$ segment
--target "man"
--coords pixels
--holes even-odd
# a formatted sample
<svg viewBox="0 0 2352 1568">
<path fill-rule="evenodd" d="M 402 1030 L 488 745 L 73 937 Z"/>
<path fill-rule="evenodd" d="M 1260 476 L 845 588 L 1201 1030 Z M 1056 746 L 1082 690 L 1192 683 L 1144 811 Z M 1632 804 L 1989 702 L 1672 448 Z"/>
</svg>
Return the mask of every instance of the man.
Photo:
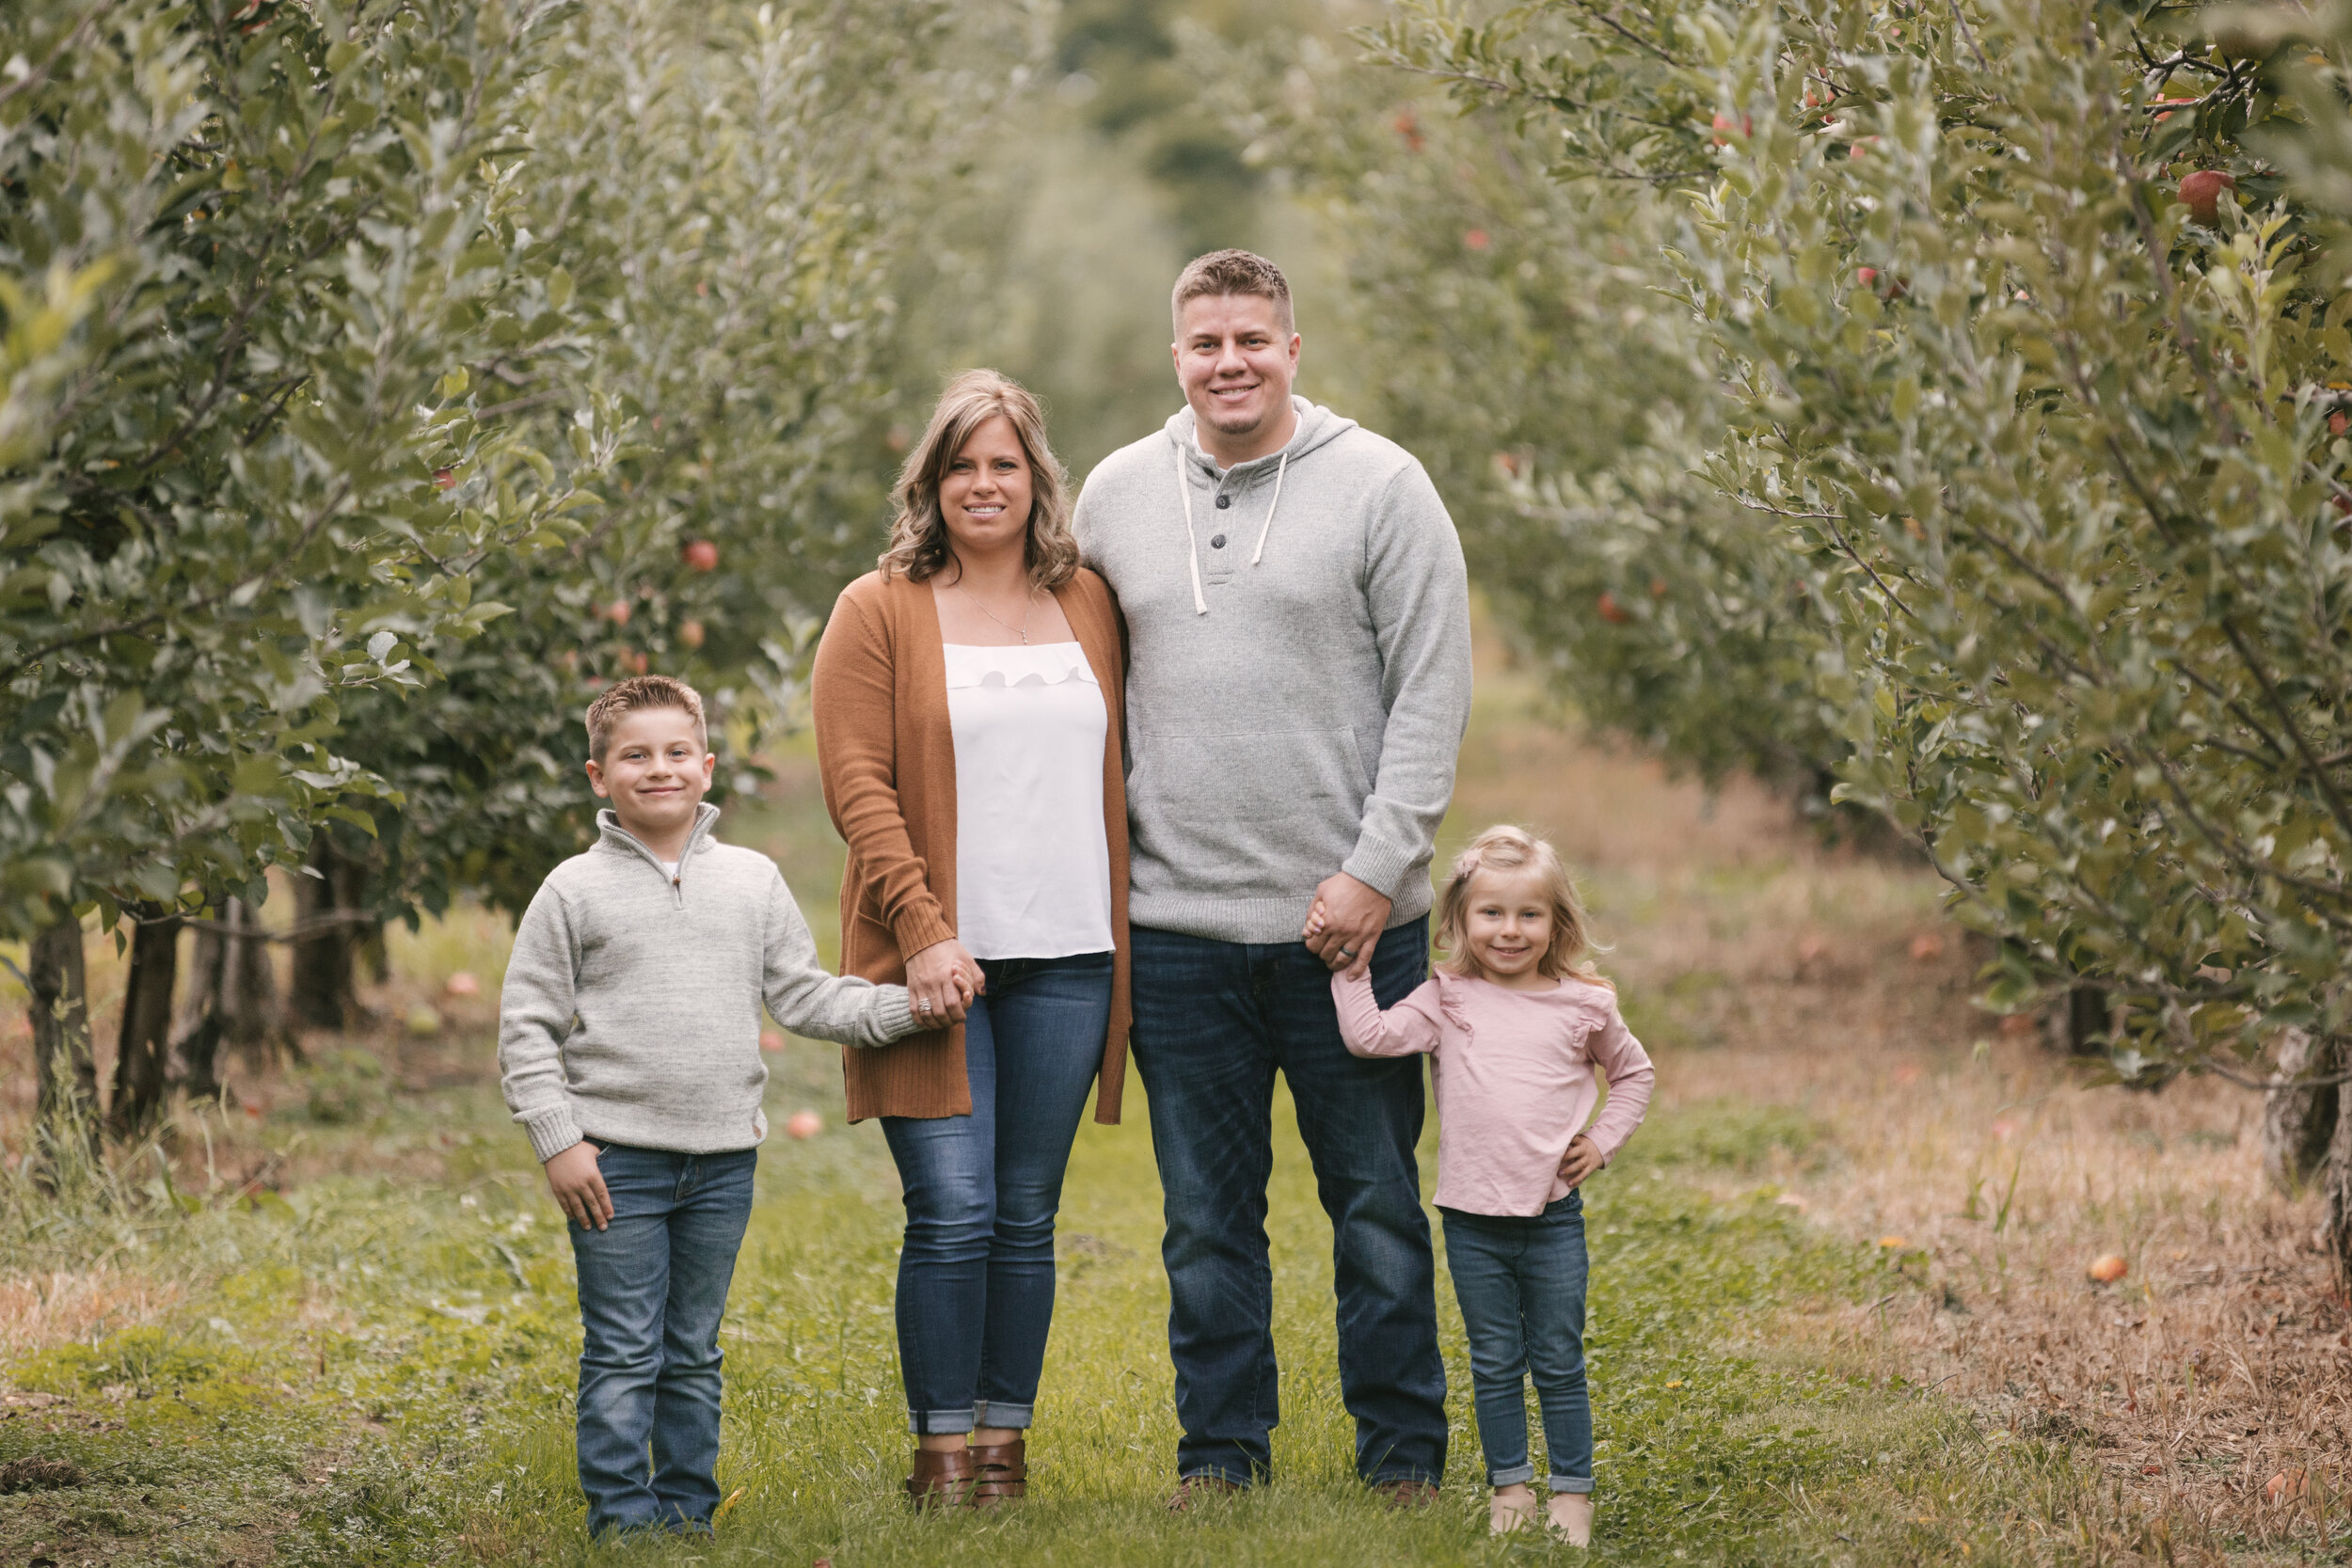
<svg viewBox="0 0 2352 1568">
<path fill-rule="evenodd" d="M 1362 1478 L 1402 1501 L 1428 1501 L 1443 1472 L 1447 1443 L 1430 1243 L 1414 1152 L 1424 1117 L 1419 1062 L 1358 1060 L 1343 1047 L 1330 988 L 1330 973 L 1370 974 L 1382 1006 L 1392 1006 L 1425 976 L 1432 839 L 1448 801 L 1472 689 L 1465 563 L 1448 514 L 1419 462 L 1394 444 L 1291 393 L 1300 354 L 1286 279 L 1270 261 L 1225 250 L 1195 260 L 1174 287 L 1175 365 L 1187 405 L 1158 433 L 1109 455 L 1089 479 L 1074 518 L 1084 553 L 1118 595 L 1132 638 L 1128 712 L 1136 1060 L 1146 1083 L 1164 1198 L 1180 1440 L 1178 1508 L 1200 1489 L 1248 1486 L 1267 1470 L 1278 1401 L 1265 1218 L 1274 1075 L 1287 1079 L 1333 1230 L 1341 1372 Z M 1305 937 L 1308 911 L 1320 895 L 1327 924 Z"/>
</svg>

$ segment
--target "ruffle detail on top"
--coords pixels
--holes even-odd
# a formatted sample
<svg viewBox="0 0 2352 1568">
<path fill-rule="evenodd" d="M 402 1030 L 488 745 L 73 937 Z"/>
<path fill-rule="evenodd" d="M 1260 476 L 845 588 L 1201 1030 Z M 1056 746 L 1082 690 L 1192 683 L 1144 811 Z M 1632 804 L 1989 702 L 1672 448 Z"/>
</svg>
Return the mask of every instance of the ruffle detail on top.
<svg viewBox="0 0 2352 1568">
<path fill-rule="evenodd" d="M 1434 971 L 1438 1008 L 1448 1022 L 1458 1030 L 1466 1046 L 1474 1038 L 1474 1032 L 1461 989 L 1469 980 L 1443 970 Z"/>
<path fill-rule="evenodd" d="M 1074 641 L 1046 644 L 998 646 L 944 643 L 946 688 L 951 690 L 982 688 L 1044 687 L 1076 681 L 1098 685 L 1080 642 Z"/>
</svg>

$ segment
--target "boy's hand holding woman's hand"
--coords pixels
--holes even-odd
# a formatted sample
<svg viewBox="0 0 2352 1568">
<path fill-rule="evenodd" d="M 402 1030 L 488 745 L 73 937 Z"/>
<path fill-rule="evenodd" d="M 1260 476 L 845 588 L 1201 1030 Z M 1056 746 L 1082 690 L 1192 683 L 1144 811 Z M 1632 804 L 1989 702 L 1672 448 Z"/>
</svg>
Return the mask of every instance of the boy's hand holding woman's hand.
<svg viewBox="0 0 2352 1568">
<path fill-rule="evenodd" d="M 553 1196 L 571 1221 L 585 1229 L 606 1230 L 614 1210 L 599 1169 L 596 1146 L 583 1139 L 549 1158 L 543 1166 Z"/>
<path fill-rule="evenodd" d="M 948 939 L 918 951 L 907 960 L 906 970 L 910 1005 L 917 1023 L 926 1029 L 944 1029 L 963 1022 L 973 997 L 985 991 L 985 976 L 978 964 L 958 940 Z"/>
</svg>

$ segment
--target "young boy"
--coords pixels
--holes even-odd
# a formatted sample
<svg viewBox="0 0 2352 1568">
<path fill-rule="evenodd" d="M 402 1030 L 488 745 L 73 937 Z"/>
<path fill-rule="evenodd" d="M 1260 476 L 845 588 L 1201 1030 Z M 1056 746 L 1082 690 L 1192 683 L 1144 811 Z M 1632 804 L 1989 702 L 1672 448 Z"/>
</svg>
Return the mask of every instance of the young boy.
<svg viewBox="0 0 2352 1568">
<path fill-rule="evenodd" d="M 904 988 L 824 973 L 803 917 L 768 857 L 712 839 L 718 809 L 703 803 L 713 770 L 699 695 L 676 679 L 647 674 L 613 685 L 588 710 L 590 784 L 612 806 L 599 814 L 600 841 L 553 870 L 521 918 L 501 994 L 500 1053 L 506 1101 L 530 1136 L 556 1199 L 570 1219 L 584 1333 L 578 1398 L 578 1463 L 593 1535 L 658 1528 L 682 1533 L 707 1531 L 720 1494 L 715 1480 L 722 1386 L 718 1328 L 752 1200 L 755 1148 L 765 1135 L 760 1004 L 789 1030 L 856 1046 L 880 1046 L 917 1030 Z"/>
</svg>

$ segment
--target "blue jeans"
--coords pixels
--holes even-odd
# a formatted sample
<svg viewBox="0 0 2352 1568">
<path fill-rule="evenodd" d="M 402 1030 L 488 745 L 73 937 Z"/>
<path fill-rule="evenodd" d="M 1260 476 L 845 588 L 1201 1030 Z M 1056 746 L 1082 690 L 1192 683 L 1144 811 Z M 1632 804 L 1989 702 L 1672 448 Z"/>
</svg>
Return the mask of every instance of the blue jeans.
<svg viewBox="0 0 2352 1568">
<path fill-rule="evenodd" d="M 698 1155 L 618 1145 L 603 1145 L 596 1162 L 614 1211 L 604 1231 L 570 1225 L 584 1333 L 578 1394 L 578 1462 L 591 1534 L 655 1528 L 685 1531 L 706 1530 L 720 1497 L 714 1475 L 720 1434 L 722 1378 L 718 1332 L 732 1273 L 750 1213 L 756 1150 Z"/>
<path fill-rule="evenodd" d="M 965 1020 L 965 1060 L 974 1112 L 969 1117 L 881 1118 L 904 1190 L 907 1223 L 898 1278 L 896 1312 L 910 1431 L 919 1434 L 953 1433 L 982 1426 L 1025 1429 L 1030 1425 L 1056 1299 L 1054 1226 L 1073 1143 L 1103 1056 L 1111 1004 L 1113 958 L 1108 952 L 1045 959 L 981 959 L 988 987 Z"/>
<path fill-rule="evenodd" d="M 1475 1417 L 1491 1486 L 1533 1481 L 1522 1385 L 1532 1371 L 1545 1429 L 1549 1489 L 1557 1494 L 1593 1492 L 1593 1425 L 1582 1345 L 1588 1267 L 1581 1192 L 1571 1192 L 1536 1216 L 1492 1216 L 1442 1209 L 1449 1266 L 1467 1330 L 1472 1375 Z"/>
<path fill-rule="evenodd" d="M 1270 1465 L 1269 1433 L 1279 1418 L 1266 1221 L 1275 1072 L 1288 1081 L 1324 1207 L 1333 1225 L 1339 1360 L 1343 1402 L 1356 1421 L 1357 1470 L 1366 1481 L 1440 1481 L 1447 1452 L 1445 1375 L 1436 1331 L 1433 1253 L 1414 1155 L 1425 1115 L 1420 1058 L 1364 1060 L 1348 1053 L 1340 1034 L 1327 969 L 1301 942 L 1245 945 L 1137 927 L 1134 930 L 1135 1058 L 1146 1087 L 1165 1206 L 1164 1260 L 1172 1290 L 1169 1333 L 1181 1427 L 1178 1471 L 1248 1484 Z M 1375 952 L 1371 977 L 1382 1006 L 1393 1006 L 1425 977 L 1426 918 L 1387 930 Z"/>
</svg>

